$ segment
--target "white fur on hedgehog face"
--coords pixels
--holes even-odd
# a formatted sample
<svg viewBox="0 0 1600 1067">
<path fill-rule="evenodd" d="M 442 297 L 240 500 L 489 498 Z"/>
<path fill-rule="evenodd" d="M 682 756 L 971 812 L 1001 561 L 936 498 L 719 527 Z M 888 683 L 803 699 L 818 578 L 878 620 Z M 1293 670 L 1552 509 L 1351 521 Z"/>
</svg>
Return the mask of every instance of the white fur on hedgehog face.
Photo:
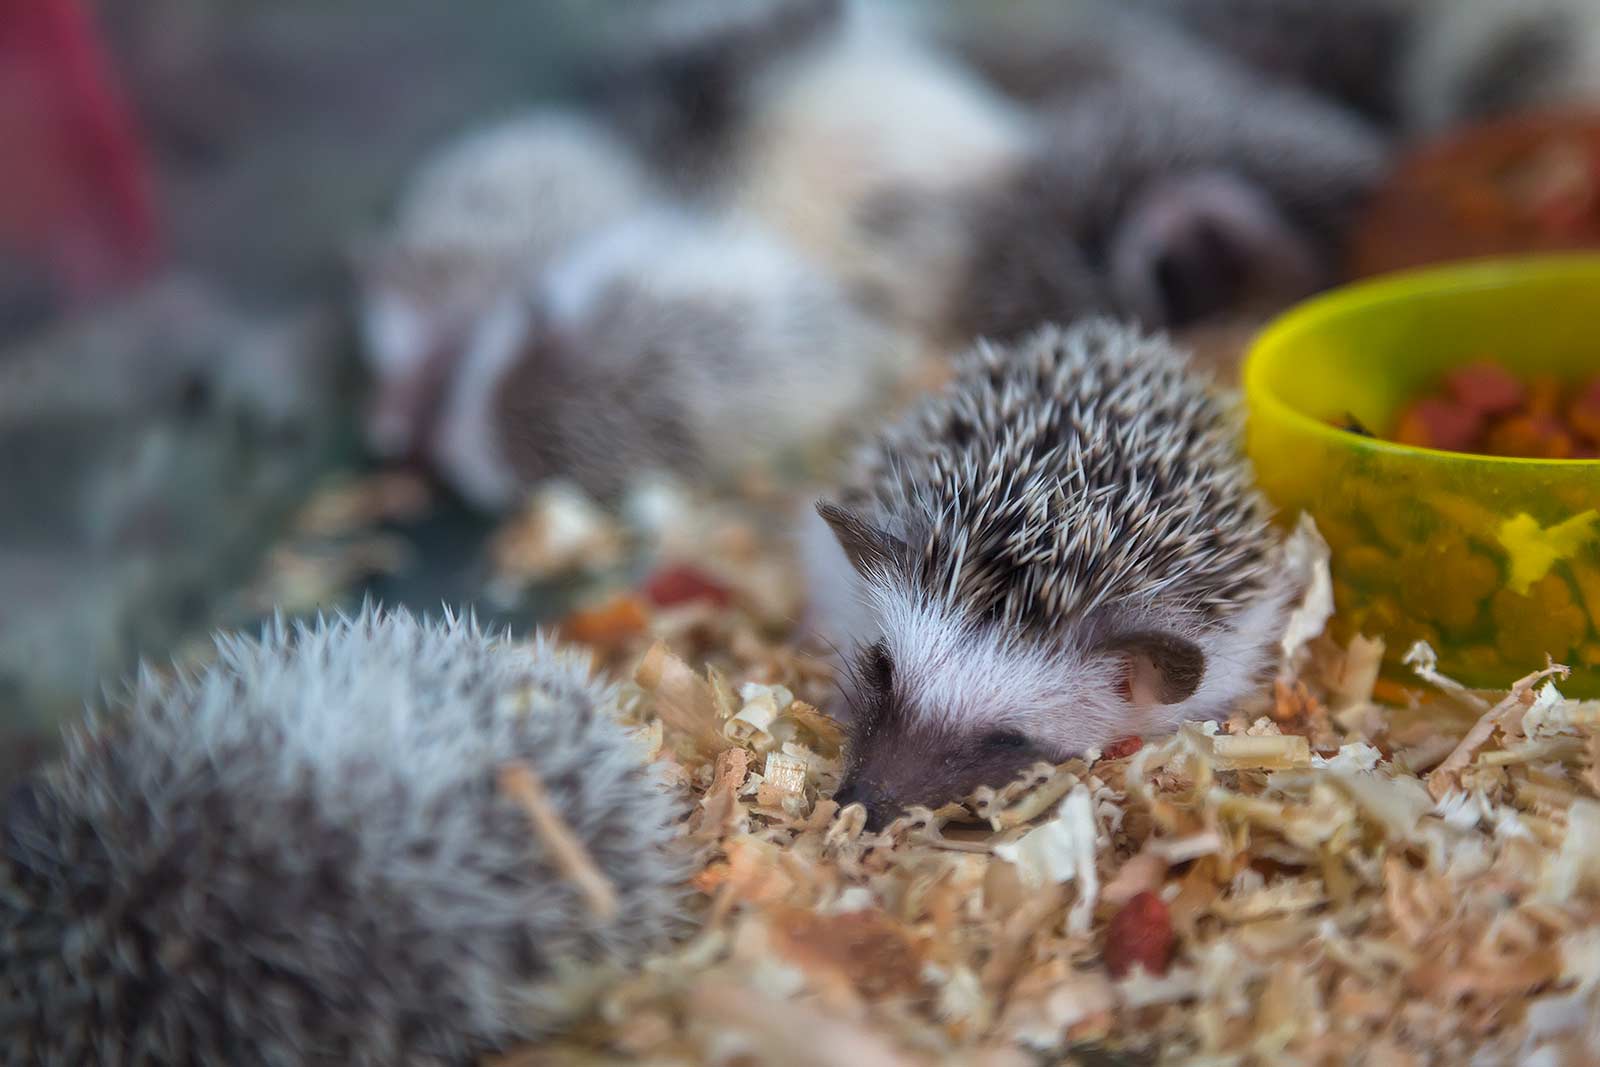
<svg viewBox="0 0 1600 1067">
<path fill-rule="evenodd" d="M 460 357 L 461 339 L 493 303 L 504 282 L 496 275 L 500 268 L 455 257 L 444 251 L 390 246 L 366 277 L 359 315 L 363 354 L 373 377 L 372 396 L 364 422 L 368 445 L 381 457 L 397 458 L 420 446 L 428 411 L 439 404 Z"/>
<path fill-rule="evenodd" d="M 1169 732 L 1181 721 L 1216 717 L 1255 686 L 1287 601 L 1288 589 L 1270 591 L 1223 627 L 1197 627 L 1176 617 L 1169 621 L 1170 630 L 1199 644 L 1205 655 L 1205 671 L 1198 689 L 1187 700 L 1171 705 L 1135 706 L 1118 693 L 1122 666 L 1115 654 L 1095 653 L 1069 636 L 1051 648 L 1008 633 L 997 627 L 976 625 L 900 584 L 872 584 L 866 593 L 894 667 L 894 698 L 911 711 L 914 724 L 969 734 L 1011 730 L 1024 734 L 1048 759 L 1062 759 L 1123 737 Z"/>
</svg>

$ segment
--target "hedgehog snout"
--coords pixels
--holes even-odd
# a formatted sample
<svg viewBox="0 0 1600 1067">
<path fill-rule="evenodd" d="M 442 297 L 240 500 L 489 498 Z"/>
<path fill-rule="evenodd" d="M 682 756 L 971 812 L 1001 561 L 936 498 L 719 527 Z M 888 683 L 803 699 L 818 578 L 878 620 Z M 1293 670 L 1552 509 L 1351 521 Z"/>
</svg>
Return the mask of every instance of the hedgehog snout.
<svg viewBox="0 0 1600 1067">
<path fill-rule="evenodd" d="M 1113 237 L 1110 258 L 1112 292 L 1124 311 L 1153 326 L 1181 327 L 1229 309 L 1263 289 L 1290 298 L 1314 288 L 1318 274 L 1316 257 L 1308 243 L 1279 212 L 1265 192 L 1241 176 L 1216 171 L 1159 183 L 1136 201 Z"/>
<path fill-rule="evenodd" d="M 840 786 L 833 798 L 841 809 L 852 804 L 861 804 L 866 812 L 865 829 L 872 832 L 880 831 L 900 813 L 902 805 L 883 788 L 865 781 L 852 775 Z"/>
</svg>

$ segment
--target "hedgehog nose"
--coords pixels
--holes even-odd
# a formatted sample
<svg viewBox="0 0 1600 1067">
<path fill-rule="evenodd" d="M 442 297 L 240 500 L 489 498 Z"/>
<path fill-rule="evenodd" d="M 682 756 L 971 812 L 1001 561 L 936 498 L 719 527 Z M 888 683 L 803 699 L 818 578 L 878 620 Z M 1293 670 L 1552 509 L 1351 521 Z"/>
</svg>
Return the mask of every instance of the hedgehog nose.
<svg viewBox="0 0 1600 1067">
<path fill-rule="evenodd" d="M 854 780 L 845 782 L 833 796 L 841 809 L 852 804 L 861 804 L 866 812 L 865 829 L 872 832 L 878 832 L 899 813 L 899 807 L 883 791 Z"/>
</svg>

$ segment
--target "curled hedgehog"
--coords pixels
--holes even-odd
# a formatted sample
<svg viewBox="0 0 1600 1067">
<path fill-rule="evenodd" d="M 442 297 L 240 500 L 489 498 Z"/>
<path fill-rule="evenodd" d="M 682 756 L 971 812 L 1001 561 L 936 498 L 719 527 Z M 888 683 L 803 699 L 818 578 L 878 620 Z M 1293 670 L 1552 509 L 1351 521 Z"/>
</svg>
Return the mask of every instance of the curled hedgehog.
<svg viewBox="0 0 1600 1067">
<path fill-rule="evenodd" d="M 1046 326 L 1012 348 L 981 343 L 962 360 L 953 381 L 863 448 L 837 501 L 818 505 L 820 522 L 804 541 L 823 630 L 856 646 L 846 682 L 849 765 L 837 799 L 864 804 L 871 825 L 880 825 L 906 806 L 959 799 L 981 784 L 1001 785 L 1036 760 L 1058 761 L 1123 736 L 1167 732 L 1181 720 L 1219 716 L 1259 684 L 1294 588 L 1278 560 L 1282 551 L 1237 445 L 1227 410 L 1168 343 L 1129 327 L 1093 319 L 1068 329 Z"/>
<path fill-rule="evenodd" d="M 576 111 L 551 107 L 476 127 L 437 149 L 406 186 L 390 230 L 359 251 L 360 321 L 364 354 L 375 381 L 365 428 L 368 444 L 378 455 L 393 458 L 426 451 L 434 409 L 458 370 L 469 335 L 507 292 L 514 291 L 592 232 L 645 209 L 658 196 L 652 179 L 626 146 L 602 125 Z"/>
<path fill-rule="evenodd" d="M 753 470 L 773 470 L 862 417 L 882 398 L 909 356 L 904 340 L 855 306 L 834 278 L 761 226 L 689 211 L 662 208 L 600 231 L 522 290 L 509 294 L 467 335 L 456 378 L 439 402 L 427 453 L 435 466 L 470 502 L 489 510 L 512 507 L 527 489 L 548 478 L 570 477 L 595 497 L 613 501 L 646 472 L 661 472 L 720 488 Z"/>
<path fill-rule="evenodd" d="M 512 644 L 461 620 L 430 622 L 370 611 L 313 626 L 274 626 L 258 641 L 222 636 L 214 665 L 169 682 L 144 671 L 129 692 L 69 736 L 63 760 L 18 787 L 5 810 L 0 866 L 0 1063 L 461 1064 L 562 1025 L 582 1001 L 578 978 L 634 963 L 674 926 L 686 864 L 673 841 L 679 811 L 612 713 L 618 694 L 590 675 L 586 658 L 543 643 Z M 564 849 L 525 800 L 532 787 L 570 834 Z M 587 855 L 590 893 L 568 863 L 574 853 Z"/>
</svg>

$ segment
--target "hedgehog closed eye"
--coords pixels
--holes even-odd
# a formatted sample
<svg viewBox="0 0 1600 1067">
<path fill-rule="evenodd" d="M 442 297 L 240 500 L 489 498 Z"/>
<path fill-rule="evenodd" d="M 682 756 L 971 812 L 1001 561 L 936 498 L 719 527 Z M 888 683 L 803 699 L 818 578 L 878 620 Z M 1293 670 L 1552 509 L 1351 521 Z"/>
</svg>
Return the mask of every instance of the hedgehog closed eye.
<svg viewBox="0 0 1600 1067">
<path fill-rule="evenodd" d="M 1026 735 L 1018 731 L 1008 730 L 991 731 L 983 737 L 984 746 L 1013 749 L 1025 748 L 1031 746 L 1032 742 Z"/>
<path fill-rule="evenodd" d="M 865 657 L 867 679 L 872 686 L 881 691 L 887 691 L 893 685 L 894 663 L 884 642 L 880 641 L 869 647 Z"/>
</svg>

